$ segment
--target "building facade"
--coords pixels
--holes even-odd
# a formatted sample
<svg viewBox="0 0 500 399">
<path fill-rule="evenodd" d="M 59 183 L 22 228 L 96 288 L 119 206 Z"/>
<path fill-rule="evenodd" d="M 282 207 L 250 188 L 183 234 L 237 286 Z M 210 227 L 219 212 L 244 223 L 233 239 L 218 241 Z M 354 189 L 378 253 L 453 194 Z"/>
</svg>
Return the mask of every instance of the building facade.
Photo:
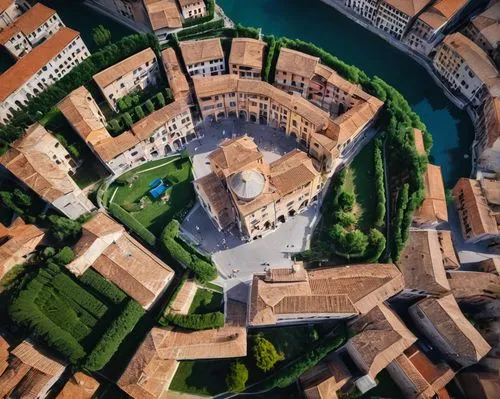
<svg viewBox="0 0 500 399">
<path fill-rule="evenodd" d="M 264 50 L 266 45 L 264 41 L 248 38 L 234 38 L 232 41 L 230 57 L 229 58 L 229 73 L 239 76 L 240 78 L 255 79 L 262 80 L 262 74 L 263 60 Z"/>
<path fill-rule="evenodd" d="M 0 4 L 0 29 L 3 29 L 10 25 L 24 12 L 29 8 L 27 3 L 23 1 L 9 0 L 3 0 Z"/>
<path fill-rule="evenodd" d="M 28 100 L 37 95 L 60 79 L 90 55 L 78 32 L 63 26 L 51 37 L 36 47 L 13 65 L 6 71 L 0 75 L 0 121 L 5 123 L 11 118 L 14 111 L 27 104 Z"/>
<path fill-rule="evenodd" d="M 11 144 L 11 148 L 0 158 L 0 163 L 7 169 L 25 186 L 31 189 L 43 199 L 71 219 L 76 219 L 82 215 L 95 210 L 95 206 L 91 202 L 71 178 L 69 174 L 72 169 L 72 160 L 68 153 L 58 141 L 40 125 L 34 125 L 27 130 L 24 136 Z"/>
<path fill-rule="evenodd" d="M 145 6 L 142 0 L 92 0 L 97 6 L 105 9 L 127 23 L 135 25 L 139 28 L 148 28 L 148 18 Z"/>
<path fill-rule="evenodd" d="M 93 76 L 93 78 L 108 103 L 113 110 L 117 111 L 117 104 L 119 99 L 135 91 L 143 90 L 156 85 L 161 78 L 160 73 L 160 67 L 153 50 L 151 48 L 147 48 L 104 70 Z"/>
<path fill-rule="evenodd" d="M 488 96 L 481 110 L 476 129 L 476 137 L 475 135 L 476 144 L 475 151 L 478 158 L 478 167 L 483 171 L 487 173 L 500 173 L 500 97 L 494 97 Z"/>
<path fill-rule="evenodd" d="M 207 15 L 207 11 L 206 6 L 204 0 L 178 0 L 182 13 L 182 15 L 185 20 L 196 19 Z"/>
<path fill-rule="evenodd" d="M 188 72 L 190 76 L 214 76 L 223 74 L 225 71 L 225 57 L 222 49 L 221 42 L 219 38 L 212 39 L 187 41 L 185 41 L 180 43 L 181 52 Z"/>
<path fill-rule="evenodd" d="M 455 33 L 446 37 L 443 41 L 437 48 L 436 54 L 433 60 L 433 64 L 435 69 L 442 79 L 444 79 L 452 90 L 458 92 L 462 95 L 475 106 L 480 106 L 485 100 L 488 94 L 496 95 L 500 94 L 500 82 L 497 69 L 484 51 L 469 39 L 460 33 Z"/>
</svg>

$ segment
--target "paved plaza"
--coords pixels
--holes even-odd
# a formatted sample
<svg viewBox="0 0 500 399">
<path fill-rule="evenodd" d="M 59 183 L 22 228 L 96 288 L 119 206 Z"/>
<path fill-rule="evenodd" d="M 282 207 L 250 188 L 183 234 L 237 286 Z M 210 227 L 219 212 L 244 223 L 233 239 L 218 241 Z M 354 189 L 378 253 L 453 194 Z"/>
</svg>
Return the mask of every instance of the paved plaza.
<svg viewBox="0 0 500 399">
<path fill-rule="evenodd" d="M 314 226 L 318 218 L 318 205 L 313 205 L 304 212 L 289 219 L 275 230 L 258 240 L 250 242 L 242 241 L 238 231 L 224 232 L 219 232 L 201 205 L 198 202 L 182 223 L 182 234 L 204 252 L 211 254 L 227 286 L 233 286 L 249 280 L 254 272 L 263 272 L 266 267 L 286 267 L 292 264 L 291 255 L 309 248 L 310 240 Z M 265 162 L 272 162 L 291 150 L 302 147 L 292 138 L 286 137 L 285 134 L 267 126 L 243 122 L 236 119 L 228 119 L 215 123 L 203 123 L 198 128 L 198 134 L 200 138 L 189 143 L 187 149 L 193 160 L 193 171 L 195 179 L 202 177 L 211 172 L 207 157 L 225 139 L 246 134 L 254 138 L 256 143 L 263 153 Z"/>
</svg>

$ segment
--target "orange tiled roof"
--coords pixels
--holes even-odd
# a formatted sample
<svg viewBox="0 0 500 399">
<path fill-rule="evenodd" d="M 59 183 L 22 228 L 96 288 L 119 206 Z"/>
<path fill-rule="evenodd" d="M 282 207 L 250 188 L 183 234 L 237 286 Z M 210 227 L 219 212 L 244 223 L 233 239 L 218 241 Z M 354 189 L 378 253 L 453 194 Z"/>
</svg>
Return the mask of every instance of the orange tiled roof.
<svg viewBox="0 0 500 399">
<path fill-rule="evenodd" d="M 225 58 L 222 48 L 220 38 L 214 38 L 212 39 L 198 40 L 184 41 L 180 43 L 180 47 L 183 58 L 186 65 L 190 65 L 207 61 Z"/>
<path fill-rule="evenodd" d="M 428 24 L 431 28 L 435 29 L 439 29 L 456 15 L 468 2 L 467 0 L 438 0 L 430 7 L 419 16 L 419 19 Z"/>
<path fill-rule="evenodd" d="M 66 27 L 63 27 L 47 40 L 38 46 L 0 75 L 0 101 L 4 101 L 13 93 L 22 87 L 26 83 L 44 66 L 55 57 L 75 39 L 80 36 L 78 32 Z"/>
<path fill-rule="evenodd" d="M 145 4 L 153 30 L 156 30 L 166 28 L 173 29 L 182 27 L 181 17 L 176 4 L 175 0 L 145 0 Z"/>
<path fill-rule="evenodd" d="M 93 378 L 81 372 L 77 372 L 72 375 L 64 386 L 61 392 L 57 395 L 56 399 L 91 399 L 99 387 L 99 383 Z"/>
<path fill-rule="evenodd" d="M 247 66 L 254 68 L 261 69 L 263 64 L 264 49 L 266 45 L 264 41 L 248 38 L 233 38 L 231 46 L 231 51 L 229 59 L 229 65 L 233 64 Z"/>
</svg>

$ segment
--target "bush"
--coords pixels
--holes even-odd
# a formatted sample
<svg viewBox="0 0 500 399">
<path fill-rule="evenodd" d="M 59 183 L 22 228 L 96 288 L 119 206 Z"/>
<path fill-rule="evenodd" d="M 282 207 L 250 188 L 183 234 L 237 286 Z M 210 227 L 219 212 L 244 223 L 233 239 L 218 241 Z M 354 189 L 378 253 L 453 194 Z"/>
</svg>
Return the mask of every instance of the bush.
<svg viewBox="0 0 500 399">
<path fill-rule="evenodd" d="M 240 37 L 246 37 L 255 39 L 259 39 L 260 35 L 258 29 L 251 27 L 246 27 L 238 23 L 236 26 L 237 36 Z"/>
<path fill-rule="evenodd" d="M 138 236 L 145 242 L 151 246 L 154 246 L 156 242 L 156 237 L 138 221 L 132 215 L 127 212 L 120 206 L 114 203 L 109 205 L 109 210 L 113 216 L 126 226 L 134 233 Z"/>
<path fill-rule="evenodd" d="M 148 115 L 155 111 L 155 109 L 154 105 L 151 100 L 148 99 L 145 103 L 144 105 L 146 109 L 146 111 Z"/>
<path fill-rule="evenodd" d="M 65 244 L 72 243 L 78 239 L 80 235 L 81 231 L 81 224 L 77 221 L 72 220 L 65 217 L 54 215 L 47 217 L 50 224 L 49 230 L 49 234 L 54 241 L 59 244 Z"/>
<path fill-rule="evenodd" d="M 97 371 L 102 369 L 116 352 L 122 342 L 133 329 L 141 317 L 144 315 L 145 311 L 137 302 L 130 300 L 126 305 L 124 309 L 121 313 L 111 324 L 92 351 L 85 360 L 84 365 L 85 368 L 91 371 Z"/>
<path fill-rule="evenodd" d="M 349 212 L 346 212 L 342 210 L 339 210 L 335 212 L 335 218 L 338 224 L 339 224 L 343 227 L 347 228 L 355 225 L 357 221 L 355 215 Z"/>
<path fill-rule="evenodd" d="M 209 329 L 220 328 L 224 326 L 224 314 L 220 312 L 211 312 L 213 313 L 197 314 L 190 314 L 186 315 L 178 314 L 167 314 L 164 319 L 169 323 L 181 328 L 189 329 L 194 330 L 204 330 Z"/>
<path fill-rule="evenodd" d="M 133 124 L 133 120 L 129 112 L 126 112 L 122 115 L 121 120 L 125 128 L 129 129 L 131 128 Z"/>
<path fill-rule="evenodd" d="M 366 262 L 371 263 L 377 263 L 379 260 L 386 247 L 386 240 L 384 235 L 379 231 L 375 229 L 371 229 L 368 236 L 369 245 L 367 259 L 366 257 Z"/>
<path fill-rule="evenodd" d="M 273 60 L 275 56 L 276 44 L 277 42 L 274 36 L 270 36 L 269 38 L 266 38 L 267 46 L 267 50 L 266 48 L 267 53 L 266 57 L 264 61 L 263 72 L 263 76 L 262 76 L 264 81 L 269 82 L 271 68 L 273 64 Z"/>
<path fill-rule="evenodd" d="M 349 212 L 353 210 L 353 208 L 355 201 L 354 193 L 342 191 L 339 196 L 338 199 L 338 206 L 339 206 L 341 210 Z"/>
<path fill-rule="evenodd" d="M 88 288 L 94 291 L 106 299 L 115 304 L 119 304 L 127 298 L 128 298 L 126 294 L 113 284 L 107 280 L 99 274 L 90 268 L 78 279 L 82 284 Z"/>
<path fill-rule="evenodd" d="M 184 39 L 197 34 L 211 31 L 223 28 L 224 26 L 224 20 L 222 19 L 209 22 L 200 24 L 186 29 L 184 29 L 177 33 L 178 40 Z"/>
<path fill-rule="evenodd" d="M 248 368 L 242 363 L 237 361 L 232 363 L 230 367 L 229 372 L 226 378 L 227 389 L 232 392 L 239 392 L 243 391 L 248 380 Z"/>
<path fill-rule="evenodd" d="M 93 28 L 92 32 L 92 36 L 95 43 L 98 47 L 103 47 L 108 44 L 111 40 L 111 32 L 102 25 L 98 25 L 98 26 Z"/>
<path fill-rule="evenodd" d="M 139 105 L 134 108 L 134 110 L 135 114 L 138 120 L 140 120 L 144 118 L 145 116 L 145 114 L 141 106 Z"/>
<path fill-rule="evenodd" d="M 61 266 L 64 266 L 72 262 L 74 258 L 74 254 L 71 248 L 69 247 L 63 247 L 53 258 L 52 256 L 52 261 Z"/>
<path fill-rule="evenodd" d="M 385 220 L 386 212 L 386 199 L 385 186 L 384 169 L 382 157 L 381 143 L 377 140 L 374 150 L 375 190 L 376 198 L 375 217 L 374 224 L 377 228 L 383 226 Z"/>
<path fill-rule="evenodd" d="M 409 185 L 405 184 L 400 191 L 397 200 L 395 220 L 393 226 L 393 230 L 392 232 L 393 238 L 392 259 L 396 261 L 399 259 L 400 254 L 404 247 L 404 242 L 402 228 L 403 219 L 405 214 L 406 209 L 408 205 L 408 197 Z"/>
<path fill-rule="evenodd" d="M 270 370 L 274 367 L 276 363 L 284 359 L 284 354 L 278 352 L 272 343 L 260 335 L 256 337 L 253 348 L 253 353 L 254 359 L 258 368 L 265 372 Z"/>
<path fill-rule="evenodd" d="M 201 282 L 211 281 L 217 277 L 217 271 L 214 265 L 205 261 L 201 255 L 197 253 L 194 249 L 188 245 L 184 246 L 177 242 L 180 225 L 177 220 L 174 219 L 169 222 L 162 232 L 162 241 L 164 249 L 173 257 L 179 261 L 180 263 L 189 268 L 195 273 L 197 279 Z"/>
<path fill-rule="evenodd" d="M 155 97 L 156 99 L 157 105 L 158 103 L 158 108 L 161 108 L 165 106 L 166 104 L 165 98 L 163 94 L 164 93 L 158 92 Z"/>
</svg>

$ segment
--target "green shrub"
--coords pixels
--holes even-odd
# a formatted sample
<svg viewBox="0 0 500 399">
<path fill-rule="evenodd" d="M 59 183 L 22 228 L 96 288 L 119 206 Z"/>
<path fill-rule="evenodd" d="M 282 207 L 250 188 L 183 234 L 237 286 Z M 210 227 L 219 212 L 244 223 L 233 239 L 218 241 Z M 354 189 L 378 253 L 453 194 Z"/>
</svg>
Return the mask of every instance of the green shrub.
<svg viewBox="0 0 500 399">
<path fill-rule="evenodd" d="M 274 368 L 275 364 L 280 361 L 284 360 L 284 354 L 277 351 L 273 344 L 262 336 L 258 335 L 256 338 L 252 350 L 254 359 L 258 368 L 265 372 L 269 371 Z"/>
<path fill-rule="evenodd" d="M 237 361 L 232 363 L 230 367 L 229 372 L 226 378 L 227 389 L 232 392 L 239 392 L 243 391 L 248 380 L 248 368 L 242 363 Z"/>
<path fill-rule="evenodd" d="M 145 116 L 145 114 L 141 106 L 139 105 L 134 108 L 134 110 L 135 114 L 138 120 L 140 120 L 144 118 Z"/>
<path fill-rule="evenodd" d="M 74 257 L 74 253 L 70 247 L 63 247 L 52 259 L 52 261 L 59 265 L 63 266 L 68 264 L 73 261 Z"/>
<path fill-rule="evenodd" d="M 116 319 L 111 324 L 92 351 L 85 360 L 84 365 L 85 368 L 91 371 L 97 371 L 102 369 L 116 352 L 122 342 L 133 329 L 137 323 L 144 314 L 144 310 L 137 302 L 130 300 L 126 305 L 124 309 Z"/>
<path fill-rule="evenodd" d="M 409 185 L 405 184 L 400 191 L 397 200 L 395 220 L 393 226 L 392 232 L 393 240 L 392 255 L 392 259 L 396 261 L 399 259 L 400 254 L 404 247 L 404 242 L 402 228 L 403 219 L 405 214 L 406 209 L 408 205 L 408 197 Z"/>
<path fill-rule="evenodd" d="M 338 206 L 339 206 L 341 210 L 348 212 L 352 211 L 355 201 L 355 197 L 353 193 L 344 191 L 342 192 L 341 192 L 338 198 Z"/>
<path fill-rule="evenodd" d="M 90 268 L 79 278 L 79 279 L 82 284 L 111 302 L 115 304 L 118 304 L 124 301 L 127 297 L 127 295 L 117 287 L 99 274 Z"/>
<path fill-rule="evenodd" d="M 114 203 L 109 205 L 109 210 L 113 216 L 126 226 L 134 233 L 147 243 L 152 246 L 154 246 L 156 242 L 156 237 L 138 221 L 132 215 L 127 212 L 120 206 Z"/>
<path fill-rule="evenodd" d="M 354 214 L 341 210 L 339 210 L 335 212 L 335 218 L 338 224 L 339 224 L 343 227 L 350 227 L 355 225 L 357 221 L 357 220 Z"/>
<path fill-rule="evenodd" d="M 197 314 L 190 314 L 186 315 L 178 314 L 166 314 L 165 319 L 168 323 L 176 326 L 182 328 L 194 330 L 203 330 L 207 329 L 220 328 L 224 326 L 224 314 L 220 312 L 211 312 L 213 313 Z"/>
<path fill-rule="evenodd" d="M 72 220 L 65 217 L 54 215 L 48 216 L 49 225 L 49 234 L 53 240 L 60 244 L 66 244 L 71 243 L 75 241 L 79 238 L 81 231 L 81 224 L 77 221 Z"/>
<path fill-rule="evenodd" d="M 385 186 L 384 169 L 382 157 L 381 143 L 377 140 L 374 150 L 374 166 L 375 174 L 374 178 L 375 182 L 375 193 L 376 195 L 375 200 L 376 202 L 374 224 L 376 227 L 380 227 L 384 224 L 386 213 L 386 199 Z"/>
<path fill-rule="evenodd" d="M 92 36 L 95 43 L 98 47 L 103 47 L 106 45 L 108 45 L 111 40 L 111 31 L 107 29 L 102 25 L 97 25 L 99 26 L 94 27 L 92 31 Z"/>
<path fill-rule="evenodd" d="M 129 112 L 126 112 L 122 115 L 121 120 L 122 122 L 125 127 L 125 128 L 129 129 L 131 128 L 133 124 L 133 120 Z"/>
<path fill-rule="evenodd" d="M 165 98 L 163 94 L 163 93 L 160 92 L 156 94 L 155 98 L 158 105 L 158 108 L 161 108 L 165 106 L 166 104 Z"/>
<path fill-rule="evenodd" d="M 141 210 L 140 205 L 141 204 L 135 203 L 124 203 L 121 205 L 124 210 L 128 212 L 136 212 Z"/>
<path fill-rule="evenodd" d="M 255 39 L 259 39 L 260 35 L 259 33 L 259 29 L 258 29 L 251 27 L 246 27 L 238 23 L 236 26 L 237 36 L 240 37 L 246 37 Z"/>
<path fill-rule="evenodd" d="M 144 105 L 146 109 L 146 111 L 148 115 L 155 111 L 155 109 L 154 105 L 151 100 L 147 100 Z"/>
<path fill-rule="evenodd" d="M 386 240 L 384 235 L 379 231 L 375 229 L 371 229 L 368 235 L 369 247 L 367 251 L 368 255 L 367 254 L 366 262 L 371 263 L 377 263 L 382 255 L 386 247 Z"/>
<path fill-rule="evenodd" d="M 263 72 L 263 76 L 262 76 L 264 81 L 269 82 L 271 68 L 273 64 L 273 60 L 275 56 L 275 54 L 276 46 L 277 42 L 274 36 L 270 36 L 269 38 L 265 38 L 266 44 L 267 42 L 267 47 L 266 51 L 267 51 L 266 57 L 264 60 Z"/>
<path fill-rule="evenodd" d="M 181 40 L 195 35 L 199 33 L 207 32 L 216 30 L 224 27 L 224 20 L 222 19 L 217 20 L 201 24 L 185 29 L 184 29 L 177 33 L 177 37 Z"/>
</svg>

